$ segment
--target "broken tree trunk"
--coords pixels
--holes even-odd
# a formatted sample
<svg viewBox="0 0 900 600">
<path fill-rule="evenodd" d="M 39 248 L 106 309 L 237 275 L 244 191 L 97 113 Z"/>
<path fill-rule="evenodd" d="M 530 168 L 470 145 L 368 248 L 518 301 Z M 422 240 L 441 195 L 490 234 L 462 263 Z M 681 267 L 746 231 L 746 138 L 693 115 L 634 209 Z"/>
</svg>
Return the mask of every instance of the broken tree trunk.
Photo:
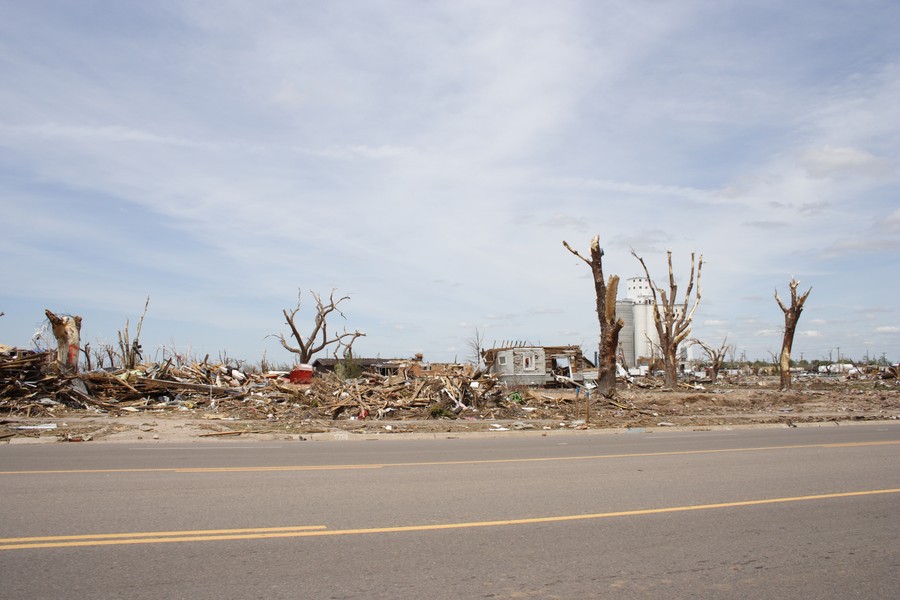
<svg viewBox="0 0 900 600">
<path fill-rule="evenodd" d="M 603 250 L 599 247 L 599 236 L 594 236 L 590 244 L 591 256 L 589 260 L 570 247 L 567 242 L 563 242 L 564 246 L 572 253 L 580 258 L 590 266 L 594 281 L 596 301 L 596 309 L 600 326 L 599 346 L 598 379 L 597 393 L 609 399 L 615 395 L 616 387 L 616 353 L 618 346 L 618 336 L 625 323 L 615 315 L 617 290 L 619 279 L 617 275 L 609 276 L 608 284 L 604 279 L 602 263 Z"/>
<path fill-rule="evenodd" d="M 82 321 L 81 316 L 57 315 L 46 308 L 45 313 L 51 324 L 53 333 L 57 343 L 57 362 L 61 370 L 77 372 L 80 349 L 80 332 Z"/>
<path fill-rule="evenodd" d="M 791 295 L 791 307 L 786 307 L 780 298 L 776 288 L 774 296 L 784 314 L 785 322 L 783 340 L 779 363 L 780 369 L 780 390 L 791 390 L 790 356 L 797 323 L 805 302 L 811 291 L 811 287 L 803 295 L 798 298 L 797 289 L 799 282 L 792 278 L 789 284 Z"/>
</svg>

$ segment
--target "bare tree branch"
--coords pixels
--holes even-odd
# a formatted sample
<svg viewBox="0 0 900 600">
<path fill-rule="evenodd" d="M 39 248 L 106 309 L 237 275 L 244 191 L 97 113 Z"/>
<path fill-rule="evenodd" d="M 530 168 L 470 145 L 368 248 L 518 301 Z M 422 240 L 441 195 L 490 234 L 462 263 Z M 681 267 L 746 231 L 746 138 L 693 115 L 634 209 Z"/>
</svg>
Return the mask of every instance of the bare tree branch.
<svg viewBox="0 0 900 600">
<path fill-rule="evenodd" d="M 465 341 L 470 351 L 475 370 L 478 371 L 484 363 L 484 359 L 482 355 L 484 339 L 483 335 L 477 327 L 476 327 L 472 336 Z"/>
<path fill-rule="evenodd" d="M 710 377 L 713 383 L 717 383 L 718 374 L 722 367 L 729 351 L 732 351 L 733 345 L 727 344 L 727 334 L 719 348 L 715 348 L 698 339 L 689 340 L 692 344 L 699 345 L 710 361 Z"/>
<path fill-rule="evenodd" d="M 674 387 L 677 381 L 677 362 L 678 346 L 690 335 L 692 319 L 701 299 L 700 281 L 703 259 L 701 254 L 695 268 L 695 254 L 691 253 L 691 270 L 685 295 L 680 305 L 676 306 L 678 287 L 674 275 L 671 250 L 667 251 L 667 260 L 669 280 L 668 290 L 660 289 L 651 277 L 645 262 L 632 248 L 631 253 L 639 262 L 643 268 L 650 287 L 654 309 L 654 320 L 665 365 L 665 381 L 667 386 Z M 688 308 L 693 293 L 693 305 Z"/>
<path fill-rule="evenodd" d="M 350 299 L 349 295 L 335 299 L 336 290 L 332 289 L 327 304 L 318 293 L 309 291 L 316 301 L 316 313 L 310 333 L 306 337 L 301 334 L 296 324 L 296 318 L 301 309 L 301 292 L 298 291 L 297 304 L 293 310 L 283 309 L 283 315 L 297 346 L 291 345 L 285 335 L 281 333 L 275 335 L 286 350 L 298 355 L 298 361 L 302 364 L 309 363 L 313 356 L 333 344 L 335 357 L 340 349 L 350 350 L 355 340 L 366 335 L 360 331 L 348 332 L 345 328 L 343 332 L 329 336 L 328 329 L 328 318 L 333 312 L 345 319 L 345 316 L 338 306 L 343 302 Z"/>
</svg>

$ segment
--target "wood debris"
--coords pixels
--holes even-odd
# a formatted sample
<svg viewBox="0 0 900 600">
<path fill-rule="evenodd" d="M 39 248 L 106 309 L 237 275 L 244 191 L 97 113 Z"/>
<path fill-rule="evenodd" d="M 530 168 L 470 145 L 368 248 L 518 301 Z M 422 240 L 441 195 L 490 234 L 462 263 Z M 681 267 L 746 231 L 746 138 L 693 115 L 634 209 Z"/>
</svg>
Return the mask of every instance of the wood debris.
<svg viewBox="0 0 900 600">
<path fill-rule="evenodd" d="M 51 352 L 32 352 L 16 349 L 0 354 L 0 414 L 22 417 L 54 417 L 72 409 L 89 411 L 113 416 L 139 412 L 186 412 L 220 416 L 237 420 L 291 421 L 380 420 L 384 421 L 442 419 L 521 419 L 555 417 L 565 400 L 527 390 L 511 391 L 493 375 L 479 372 L 474 374 L 448 373 L 413 376 L 408 372 L 392 375 L 366 373 L 358 378 L 346 380 L 333 373 L 319 374 L 310 383 L 292 384 L 286 376 L 266 373 L 245 373 L 227 364 L 200 363 L 174 364 L 170 361 L 113 370 L 100 369 L 81 373 L 63 372 L 55 366 Z"/>
<path fill-rule="evenodd" d="M 172 360 L 130 368 L 96 369 L 78 373 L 58 367 L 54 352 L 26 350 L 0 347 L 0 443 L 17 436 L 54 435 L 64 441 L 86 441 L 132 427 L 106 417 L 165 416 L 201 419 L 209 424 L 202 436 L 212 439 L 240 437 L 246 434 L 322 433 L 337 430 L 363 432 L 367 427 L 383 432 L 397 432 L 429 427 L 433 430 L 496 430 L 585 428 L 586 399 L 583 388 L 548 390 L 507 385 L 493 374 L 450 371 L 415 373 L 408 368 L 389 375 L 367 372 L 354 379 L 344 379 L 332 372 L 319 373 L 307 383 L 290 382 L 288 372 L 255 372 L 239 370 L 234 364 Z M 784 406 L 790 406 L 791 422 L 798 423 L 833 418 L 900 418 L 900 397 L 895 383 L 876 379 L 852 393 L 817 389 L 799 390 L 791 398 L 774 390 L 773 378 L 744 381 L 741 388 L 688 386 L 671 389 L 652 379 L 637 378 L 614 398 L 594 397 L 590 426 L 640 427 L 657 426 L 661 422 L 689 425 L 784 420 Z M 90 414 L 104 419 L 93 425 L 64 423 L 76 415 L 81 419 Z M 851 384 L 835 380 L 836 389 Z M 807 384 L 827 385 L 825 381 Z"/>
</svg>

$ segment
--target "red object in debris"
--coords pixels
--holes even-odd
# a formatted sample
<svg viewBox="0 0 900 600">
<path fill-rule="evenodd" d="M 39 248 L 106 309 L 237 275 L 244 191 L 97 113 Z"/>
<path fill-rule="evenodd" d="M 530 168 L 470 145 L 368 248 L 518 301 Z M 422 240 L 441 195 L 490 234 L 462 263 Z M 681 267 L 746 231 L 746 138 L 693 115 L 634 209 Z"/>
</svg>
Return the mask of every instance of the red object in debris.
<svg viewBox="0 0 900 600">
<path fill-rule="evenodd" d="M 289 374 L 289 381 L 292 383 L 305 383 L 311 381 L 313 374 L 313 367 L 310 365 L 297 365 Z"/>
<path fill-rule="evenodd" d="M 80 350 L 78 345 L 74 344 L 70 344 L 68 354 L 68 365 L 74 366 L 77 368 Z"/>
</svg>

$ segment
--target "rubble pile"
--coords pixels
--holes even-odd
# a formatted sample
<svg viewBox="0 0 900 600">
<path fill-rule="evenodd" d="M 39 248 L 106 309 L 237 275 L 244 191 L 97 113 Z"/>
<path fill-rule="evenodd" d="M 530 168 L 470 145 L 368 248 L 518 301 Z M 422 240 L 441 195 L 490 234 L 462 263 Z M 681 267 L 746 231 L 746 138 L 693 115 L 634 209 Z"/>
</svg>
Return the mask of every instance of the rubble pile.
<svg viewBox="0 0 900 600">
<path fill-rule="evenodd" d="M 39 415 L 45 413 L 51 407 L 62 405 L 78 408 L 83 407 L 69 387 L 68 383 L 55 373 L 55 353 L 48 351 L 33 351 L 11 348 L 0 353 L 0 412 L 7 412 L 27 416 Z"/>
<path fill-rule="evenodd" d="M 58 417 L 71 408 L 116 416 L 131 413 L 156 412 L 189 412 L 240 420 L 294 421 L 299 420 L 413 420 L 452 418 L 518 419 L 551 417 L 566 409 L 559 404 L 565 400 L 529 390 L 510 391 L 491 375 L 480 373 L 465 375 L 458 373 L 413 378 L 407 373 L 389 376 L 367 373 L 356 379 L 345 380 L 332 373 L 325 373 L 306 383 L 291 383 L 287 373 L 247 373 L 226 364 L 195 363 L 176 365 L 171 362 L 140 366 L 134 369 L 98 370 L 81 373 L 60 373 L 53 363 L 49 352 L 19 352 L 0 355 L 0 414 L 17 417 Z"/>
<path fill-rule="evenodd" d="M 344 418 L 390 420 L 479 417 L 486 418 L 524 418 L 537 409 L 524 406 L 525 398 L 536 395 L 511 392 L 494 377 L 480 372 L 470 376 L 461 375 L 408 378 L 401 376 L 383 376 L 375 374 L 366 374 L 356 380 L 343 380 L 333 374 L 318 377 L 306 388 L 281 389 L 291 394 L 293 408 L 298 408 L 307 417 L 336 420 Z"/>
<path fill-rule="evenodd" d="M 198 437 L 372 431 L 395 433 L 407 431 L 445 432 L 610 427 L 638 429 L 647 427 L 682 426 L 700 427 L 744 423 L 794 423 L 900 418 L 900 389 L 895 380 L 850 381 L 845 378 L 800 379 L 792 392 L 778 391 L 778 377 L 755 377 L 709 385 L 681 383 L 674 389 L 667 389 L 655 378 L 638 379 L 621 387 L 614 398 L 586 399 L 587 388 L 577 384 L 561 389 L 511 387 L 491 373 L 450 370 L 424 373 L 401 368 L 389 375 L 367 372 L 354 379 L 344 379 L 329 371 L 310 378 L 301 368 L 291 372 L 255 372 L 239 369 L 237 364 L 169 360 L 131 368 L 99 369 L 78 373 L 59 366 L 54 353 L 0 347 L 0 441 L 19 436 L 54 436 L 63 441 L 87 441 L 138 427 L 140 432 L 153 432 L 156 419 L 167 417 L 182 423 L 194 420 Z"/>
</svg>

